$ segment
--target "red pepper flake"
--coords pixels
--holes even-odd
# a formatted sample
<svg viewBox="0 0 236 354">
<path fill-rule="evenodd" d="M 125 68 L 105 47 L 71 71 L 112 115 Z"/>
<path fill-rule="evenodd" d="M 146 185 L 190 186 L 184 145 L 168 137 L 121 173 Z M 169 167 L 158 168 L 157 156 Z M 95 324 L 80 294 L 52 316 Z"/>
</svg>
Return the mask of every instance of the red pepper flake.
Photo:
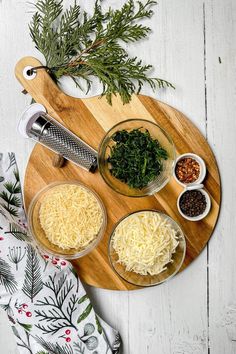
<svg viewBox="0 0 236 354">
<path fill-rule="evenodd" d="M 185 157 L 187 158 L 183 158 L 178 161 L 175 168 L 175 172 L 177 179 L 181 182 L 186 184 L 195 182 L 199 177 L 200 173 L 200 166 L 198 162 L 194 159 L 189 157 Z"/>
</svg>

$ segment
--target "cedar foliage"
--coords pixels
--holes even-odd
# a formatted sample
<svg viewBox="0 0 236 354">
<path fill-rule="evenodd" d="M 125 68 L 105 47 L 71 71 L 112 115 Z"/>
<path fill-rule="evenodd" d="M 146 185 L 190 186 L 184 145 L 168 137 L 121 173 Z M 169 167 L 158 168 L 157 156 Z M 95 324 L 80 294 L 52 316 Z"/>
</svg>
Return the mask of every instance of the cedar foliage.
<svg viewBox="0 0 236 354">
<path fill-rule="evenodd" d="M 130 102 L 132 93 L 139 93 L 144 83 L 148 84 L 153 90 L 164 87 L 174 87 L 168 81 L 158 78 L 148 77 L 153 65 L 143 64 L 142 60 L 136 57 L 130 57 L 123 45 L 132 42 L 136 42 L 148 36 L 150 32 L 150 28 L 142 24 L 142 20 L 150 18 L 153 14 L 152 8 L 157 2 L 153 0 L 140 1 L 128 0 L 120 9 L 114 10 L 110 8 L 104 12 L 101 6 L 101 1 L 96 0 L 92 15 L 88 15 L 76 2 L 67 9 L 63 11 L 63 0 L 39 0 L 35 5 L 36 9 L 29 27 L 31 37 L 36 47 L 45 57 L 47 68 L 53 78 L 57 81 L 64 75 L 70 77 L 81 90 L 82 88 L 81 82 L 85 81 L 87 85 L 87 93 L 90 89 L 93 75 L 99 79 L 103 88 L 102 96 L 105 95 L 108 103 L 112 104 L 112 95 L 119 94 L 124 104 Z"/>
</svg>

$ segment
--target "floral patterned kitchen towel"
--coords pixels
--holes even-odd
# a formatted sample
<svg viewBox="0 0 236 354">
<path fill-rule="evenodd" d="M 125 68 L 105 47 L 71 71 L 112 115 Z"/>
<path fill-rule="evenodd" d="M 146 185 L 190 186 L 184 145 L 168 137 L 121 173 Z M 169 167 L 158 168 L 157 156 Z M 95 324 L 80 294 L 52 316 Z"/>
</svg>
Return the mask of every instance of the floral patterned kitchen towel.
<svg viewBox="0 0 236 354">
<path fill-rule="evenodd" d="M 16 339 L 20 354 L 112 354 L 119 353 L 120 345 L 120 334 L 112 328 L 97 316 L 74 269 L 68 261 L 47 255 L 41 255 L 31 242 L 30 236 L 27 232 L 27 223 L 23 205 L 19 176 L 14 153 L 0 154 L 0 306 L 6 311 Z"/>
</svg>

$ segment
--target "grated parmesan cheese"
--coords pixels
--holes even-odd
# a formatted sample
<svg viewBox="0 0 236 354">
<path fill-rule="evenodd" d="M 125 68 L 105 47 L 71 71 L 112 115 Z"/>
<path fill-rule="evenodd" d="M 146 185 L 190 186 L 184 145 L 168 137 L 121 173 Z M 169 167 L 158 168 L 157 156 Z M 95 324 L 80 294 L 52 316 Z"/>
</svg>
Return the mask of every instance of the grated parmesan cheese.
<svg viewBox="0 0 236 354">
<path fill-rule="evenodd" d="M 63 249 L 69 249 L 74 248 L 83 250 L 94 240 L 98 234 L 102 224 L 103 219 L 103 215 L 101 207 L 96 198 L 90 191 L 83 187 L 75 184 L 62 184 L 54 187 L 48 191 L 42 201 L 39 212 L 39 217 L 40 223 L 49 241 Z"/>
<path fill-rule="evenodd" d="M 150 211 L 143 211 L 131 215 L 122 221 L 120 223 L 116 228 L 112 240 L 112 245 L 118 256 L 118 262 L 125 266 L 126 270 L 135 272 L 142 275 L 156 275 L 166 269 L 166 265 L 171 262 L 172 256 L 178 244 L 177 235 L 175 230 L 164 216 L 156 212 Z"/>
</svg>

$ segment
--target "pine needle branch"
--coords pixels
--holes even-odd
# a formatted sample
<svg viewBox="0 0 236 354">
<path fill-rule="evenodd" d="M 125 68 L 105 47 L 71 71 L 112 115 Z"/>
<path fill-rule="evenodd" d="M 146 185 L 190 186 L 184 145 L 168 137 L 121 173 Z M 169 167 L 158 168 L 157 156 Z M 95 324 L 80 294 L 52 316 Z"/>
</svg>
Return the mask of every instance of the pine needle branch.
<svg viewBox="0 0 236 354">
<path fill-rule="evenodd" d="M 6 171 L 7 172 L 10 168 L 16 164 L 15 154 L 13 153 L 8 153 L 9 161 L 9 165 Z"/>
<path fill-rule="evenodd" d="M 30 241 L 30 239 L 26 232 L 25 232 L 19 227 L 18 226 L 18 225 L 10 223 L 10 230 L 8 231 L 3 232 L 6 234 L 10 234 L 16 238 L 17 239 L 21 241 L 28 241 L 26 240 Z"/>
<path fill-rule="evenodd" d="M 32 303 L 34 298 L 34 297 L 42 290 L 43 286 L 42 278 L 40 269 L 40 265 L 37 253 L 34 248 L 30 245 L 28 245 L 27 248 L 27 254 L 26 267 L 25 278 L 22 290 L 31 300 Z"/>
<path fill-rule="evenodd" d="M 7 291 L 11 294 L 13 294 L 17 289 L 17 284 L 15 280 L 14 276 L 11 271 L 11 267 L 10 266 L 4 259 L 0 258 L 0 285 L 3 285 Z"/>
<path fill-rule="evenodd" d="M 34 339 L 46 350 L 51 354 L 73 354 L 73 350 L 71 346 L 67 344 L 63 345 L 62 346 L 57 343 L 53 343 L 52 341 L 48 342 L 43 338 L 38 336 L 34 336 Z"/>
<path fill-rule="evenodd" d="M 22 204 L 22 202 L 21 197 L 17 196 L 21 191 L 20 181 L 19 178 L 19 174 L 17 170 L 14 170 L 13 173 L 15 178 L 15 182 L 9 181 L 3 184 L 4 189 L 0 194 L 0 200 L 2 200 L 2 203 L 0 203 L 1 206 L 13 216 L 17 217 L 18 215 L 18 209 Z"/>
</svg>

